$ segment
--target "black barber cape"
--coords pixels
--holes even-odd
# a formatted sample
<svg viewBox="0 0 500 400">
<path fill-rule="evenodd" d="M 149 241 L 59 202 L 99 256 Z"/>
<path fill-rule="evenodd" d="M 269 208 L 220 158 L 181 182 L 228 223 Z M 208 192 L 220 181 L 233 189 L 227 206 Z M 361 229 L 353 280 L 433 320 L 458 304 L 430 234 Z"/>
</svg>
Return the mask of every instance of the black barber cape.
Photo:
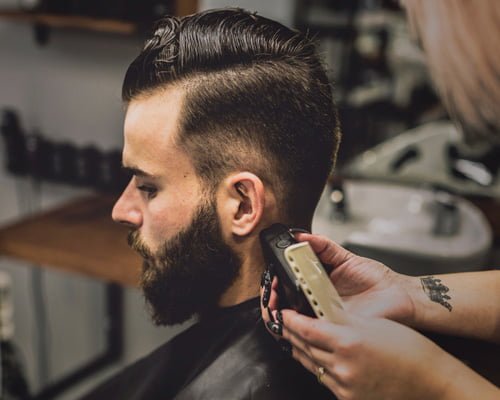
<svg viewBox="0 0 500 400">
<path fill-rule="evenodd" d="M 260 316 L 259 299 L 256 298 L 232 307 L 219 309 L 157 349 L 147 356 L 134 363 L 87 395 L 81 400 L 144 400 L 167 399 L 183 400 L 190 399 L 231 400 L 256 399 L 260 400 L 303 399 L 319 400 L 336 398 L 326 388 L 318 383 L 315 376 L 311 374 L 290 356 L 282 352 L 278 344 L 265 329 Z"/>
</svg>

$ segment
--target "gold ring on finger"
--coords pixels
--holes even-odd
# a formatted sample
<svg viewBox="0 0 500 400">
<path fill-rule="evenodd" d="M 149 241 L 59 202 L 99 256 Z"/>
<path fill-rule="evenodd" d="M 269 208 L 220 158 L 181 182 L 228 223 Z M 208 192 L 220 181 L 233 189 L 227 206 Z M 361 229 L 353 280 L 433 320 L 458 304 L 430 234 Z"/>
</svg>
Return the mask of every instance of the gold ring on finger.
<svg viewBox="0 0 500 400">
<path fill-rule="evenodd" d="M 320 384 L 324 385 L 322 378 L 326 371 L 324 367 L 320 366 L 319 365 L 317 372 L 317 379 Z"/>
</svg>

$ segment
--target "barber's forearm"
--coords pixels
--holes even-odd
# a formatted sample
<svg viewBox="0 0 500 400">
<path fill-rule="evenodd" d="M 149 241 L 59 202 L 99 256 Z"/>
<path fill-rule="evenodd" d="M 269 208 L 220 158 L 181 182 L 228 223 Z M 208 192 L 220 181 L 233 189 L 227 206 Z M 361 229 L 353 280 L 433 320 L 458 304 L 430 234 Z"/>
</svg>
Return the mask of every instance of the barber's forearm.
<svg viewBox="0 0 500 400">
<path fill-rule="evenodd" d="M 474 400 L 478 399 L 491 400 L 498 399 L 500 394 L 500 389 L 461 362 L 449 354 L 443 351 L 439 353 L 437 362 L 433 366 L 430 373 L 435 375 L 435 384 L 442 387 L 442 393 L 436 398 L 440 400 Z"/>
<path fill-rule="evenodd" d="M 500 342 L 500 271 L 484 271 L 478 272 L 450 274 L 418 277 L 408 280 L 408 291 L 414 303 L 414 314 L 408 324 L 415 328 L 460 336 L 473 337 L 489 341 Z"/>
</svg>

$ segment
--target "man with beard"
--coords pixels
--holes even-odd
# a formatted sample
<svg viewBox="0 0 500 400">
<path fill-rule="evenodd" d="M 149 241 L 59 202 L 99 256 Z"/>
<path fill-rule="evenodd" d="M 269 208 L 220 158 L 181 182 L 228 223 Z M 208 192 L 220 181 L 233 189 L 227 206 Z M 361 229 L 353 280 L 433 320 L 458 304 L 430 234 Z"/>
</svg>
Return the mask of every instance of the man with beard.
<svg viewBox="0 0 500 400">
<path fill-rule="evenodd" d="M 259 238 L 260 231 L 276 221 L 309 230 L 315 207 L 334 162 L 339 136 L 330 85 L 311 41 L 303 35 L 275 22 L 238 9 L 209 11 L 181 18 L 167 17 L 161 20 L 142 51 L 129 67 L 123 85 L 123 99 L 127 108 L 124 127 L 123 165 L 134 175 L 113 209 L 113 219 L 130 227 L 129 243 L 145 259 L 141 285 L 155 323 L 161 325 L 177 324 L 197 315 L 197 323 L 146 357 L 135 363 L 88 395 L 86 399 L 272 399 L 331 398 L 331 394 L 285 352 L 267 333 L 260 320 L 259 283 L 264 264 Z"/>
</svg>

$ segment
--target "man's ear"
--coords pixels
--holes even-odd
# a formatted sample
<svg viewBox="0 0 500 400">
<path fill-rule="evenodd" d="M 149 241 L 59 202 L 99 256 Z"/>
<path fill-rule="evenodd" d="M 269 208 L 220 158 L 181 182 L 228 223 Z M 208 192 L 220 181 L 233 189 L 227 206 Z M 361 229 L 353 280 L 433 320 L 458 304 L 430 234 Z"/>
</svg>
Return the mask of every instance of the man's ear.
<svg viewBox="0 0 500 400">
<path fill-rule="evenodd" d="M 224 224 L 232 233 L 238 236 L 245 236 L 249 234 L 254 230 L 261 220 L 265 205 L 265 190 L 264 185 L 260 178 L 254 174 L 249 172 L 240 172 L 229 176 L 224 180 L 222 190 L 219 199 L 223 202 L 219 204 Z"/>
</svg>

